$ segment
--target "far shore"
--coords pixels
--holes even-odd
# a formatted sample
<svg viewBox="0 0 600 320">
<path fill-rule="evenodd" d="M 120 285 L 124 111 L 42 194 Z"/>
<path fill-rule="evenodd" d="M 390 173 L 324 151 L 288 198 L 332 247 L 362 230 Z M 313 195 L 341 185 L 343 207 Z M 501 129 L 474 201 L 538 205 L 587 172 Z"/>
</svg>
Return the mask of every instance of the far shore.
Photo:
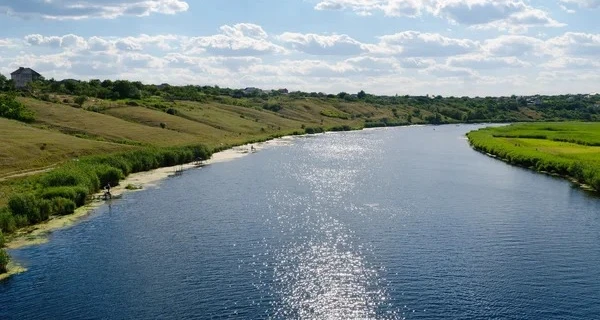
<svg viewBox="0 0 600 320">
<path fill-rule="evenodd" d="M 261 150 L 269 146 L 284 145 L 290 142 L 294 138 L 292 135 L 263 142 L 246 144 L 215 153 L 212 156 L 209 160 L 202 161 L 200 165 L 196 162 L 175 166 L 158 168 L 153 170 L 131 174 L 124 179 L 116 186 L 111 189 L 111 193 L 114 198 L 120 198 L 124 193 L 138 191 L 146 188 L 155 186 L 165 179 L 179 172 L 201 167 L 207 165 L 235 160 Z M 22 229 L 9 237 L 5 248 L 12 250 L 45 243 L 48 242 L 48 236 L 54 231 L 70 227 L 80 221 L 106 202 L 105 200 L 101 200 L 103 193 L 100 192 L 93 195 L 93 201 L 77 209 L 73 214 L 64 216 L 56 216 L 45 222 Z M 131 190 L 125 187 L 132 186 Z M 13 269 L 15 269 L 15 264 L 13 264 Z M 9 275 L 11 272 L 9 265 Z"/>
</svg>

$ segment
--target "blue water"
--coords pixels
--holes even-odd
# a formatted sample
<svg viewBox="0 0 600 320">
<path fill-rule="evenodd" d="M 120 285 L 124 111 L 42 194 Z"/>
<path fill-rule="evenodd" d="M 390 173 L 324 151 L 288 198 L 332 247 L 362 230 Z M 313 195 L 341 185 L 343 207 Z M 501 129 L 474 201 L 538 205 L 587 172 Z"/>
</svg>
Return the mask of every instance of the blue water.
<svg viewBox="0 0 600 320">
<path fill-rule="evenodd" d="M 215 164 L 164 181 L 157 187 L 134 193 L 102 207 L 75 227 L 53 233 L 48 244 L 11 251 L 11 255 L 30 270 L 0 284 L 0 319 L 224 319 L 600 319 L 600 200 L 562 180 L 513 167 L 472 151 L 463 135 L 478 126 L 464 126 L 416 127 L 329 134 L 299 138 L 231 162 Z"/>
</svg>

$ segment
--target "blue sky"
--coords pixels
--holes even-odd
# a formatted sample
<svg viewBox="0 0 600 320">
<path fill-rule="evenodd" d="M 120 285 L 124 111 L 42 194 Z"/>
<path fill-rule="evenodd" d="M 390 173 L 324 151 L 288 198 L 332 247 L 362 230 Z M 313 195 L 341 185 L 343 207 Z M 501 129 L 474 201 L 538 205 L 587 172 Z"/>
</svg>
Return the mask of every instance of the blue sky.
<svg viewBox="0 0 600 320">
<path fill-rule="evenodd" d="M 365 91 L 378 94 L 430 94 L 475 96 L 525 94 L 595 93 L 600 91 L 600 0 L 278 0 L 18 0 L 0 0 L 0 73 L 7 75 L 20 66 L 32 67 L 47 78 L 106 79 L 126 79 L 152 83 L 215 85 L 233 87 L 283 88 L 331 93 Z"/>
</svg>

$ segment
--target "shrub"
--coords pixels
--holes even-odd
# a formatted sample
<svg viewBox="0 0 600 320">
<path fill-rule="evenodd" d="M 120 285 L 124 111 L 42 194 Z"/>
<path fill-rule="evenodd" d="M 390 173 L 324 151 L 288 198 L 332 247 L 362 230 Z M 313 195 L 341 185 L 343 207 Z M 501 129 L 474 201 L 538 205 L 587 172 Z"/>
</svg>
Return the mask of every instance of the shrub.
<svg viewBox="0 0 600 320">
<path fill-rule="evenodd" d="M 1 229 L 0 231 L 0 248 L 4 247 L 5 243 L 5 240 L 4 235 Z"/>
<path fill-rule="evenodd" d="M 84 163 L 73 163 L 47 173 L 42 177 L 41 182 L 45 187 L 76 186 L 82 186 L 87 188 L 90 193 L 100 189 L 100 181 L 93 167 L 95 166 Z"/>
<path fill-rule="evenodd" d="M 0 95 L 0 117 L 4 117 L 10 119 L 16 120 L 29 123 L 33 122 L 35 119 L 34 113 L 28 109 L 22 104 L 18 101 L 14 95 Z"/>
<path fill-rule="evenodd" d="M 283 109 L 283 108 L 280 104 L 274 103 L 267 103 L 262 106 L 263 109 L 275 112 L 277 112 Z"/>
<path fill-rule="evenodd" d="M 28 226 L 30 223 L 27 217 L 28 216 L 20 215 L 15 215 L 14 218 L 16 228 L 22 228 Z"/>
<path fill-rule="evenodd" d="M 12 213 L 16 216 L 22 216 L 26 217 L 29 222 L 34 223 L 42 222 L 40 213 L 39 202 L 35 196 L 31 194 L 16 194 L 9 199 L 8 206 Z"/>
<path fill-rule="evenodd" d="M 330 129 L 333 131 L 349 131 L 353 129 L 348 125 L 343 125 L 341 126 L 335 126 Z"/>
<path fill-rule="evenodd" d="M 129 175 L 132 171 L 132 166 L 127 159 L 122 156 L 118 155 L 118 156 L 94 157 L 89 159 L 89 163 L 93 164 L 95 163 L 99 164 L 103 164 L 119 169 L 124 176 Z"/>
<path fill-rule="evenodd" d="M 305 133 L 308 134 L 312 134 L 321 133 L 325 131 L 322 127 L 306 127 L 305 129 Z"/>
<path fill-rule="evenodd" d="M 4 249 L 0 249 L 0 273 L 5 273 L 9 270 L 7 270 L 7 266 L 10 260 L 10 258 L 6 251 Z"/>
<path fill-rule="evenodd" d="M 114 186 L 118 185 L 119 181 L 123 178 L 123 172 L 117 168 L 107 165 L 95 165 L 94 170 L 100 183 L 100 186 L 104 186 L 109 183 Z"/>
<path fill-rule="evenodd" d="M 166 113 L 170 114 L 171 115 L 177 115 L 178 111 L 176 109 L 172 108 L 168 108 L 166 111 Z"/>
<path fill-rule="evenodd" d="M 3 232 L 7 233 L 11 233 L 15 231 L 17 227 L 14 217 L 10 211 L 6 208 L 2 208 L 1 210 L 0 208 L 0 228 Z"/>
<path fill-rule="evenodd" d="M 55 187 L 47 189 L 42 193 L 42 198 L 49 200 L 59 197 L 69 199 L 75 202 L 77 206 L 83 206 L 85 203 L 88 194 L 88 190 L 84 187 L 80 186 L 73 187 Z"/>
<path fill-rule="evenodd" d="M 50 202 L 50 200 L 43 199 L 39 199 L 38 202 L 38 207 L 40 211 L 40 221 L 44 221 L 48 220 L 53 213 L 52 210 L 52 206 Z"/>
<path fill-rule="evenodd" d="M 87 100 L 88 100 L 87 96 L 79 96 L 75 98 L 74 101 L 79 107 L 82 107 Z"/>
<path fill-rule="evenodd" d="M 76 208 L 76 204 L 72 200 L 60 197 L 57 197 L 52 199 L 52 204 L 53 212 L 58 215 L 66 215 L 74 213 L 74 212 Z"/>
<path fill-rule="evenodd" d="M 131 106 L 140 106 L 140 104 L 135 101 L 128 101 L 127 100 L 126 105 Z"/>
</svg>

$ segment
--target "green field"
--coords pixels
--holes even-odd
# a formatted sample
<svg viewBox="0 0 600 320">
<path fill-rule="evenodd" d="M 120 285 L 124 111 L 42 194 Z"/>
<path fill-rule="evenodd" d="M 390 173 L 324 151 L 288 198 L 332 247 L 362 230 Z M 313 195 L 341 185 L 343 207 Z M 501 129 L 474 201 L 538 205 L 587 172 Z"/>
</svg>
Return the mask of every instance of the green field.
<svg viewBox="0 0 600 320">
<path fill-rule="evenodd" d="M 571 178 L 600 192 L 600 123 L 565 122 L 563 123 L 540 123 L 514 124 L 509 126 L 488 128 L 482 129 L 468 133 L 469 141 L 475 149 L 498 157 L 510 163 L 539 171 L 552 173 Z"/>
</svg>

